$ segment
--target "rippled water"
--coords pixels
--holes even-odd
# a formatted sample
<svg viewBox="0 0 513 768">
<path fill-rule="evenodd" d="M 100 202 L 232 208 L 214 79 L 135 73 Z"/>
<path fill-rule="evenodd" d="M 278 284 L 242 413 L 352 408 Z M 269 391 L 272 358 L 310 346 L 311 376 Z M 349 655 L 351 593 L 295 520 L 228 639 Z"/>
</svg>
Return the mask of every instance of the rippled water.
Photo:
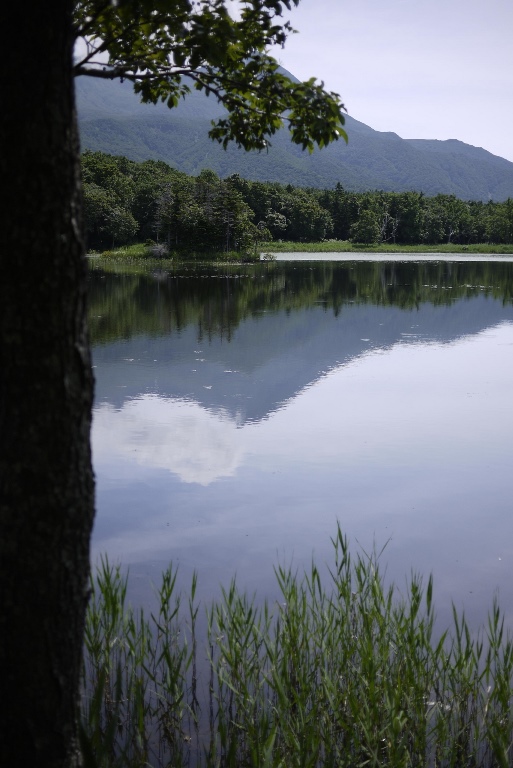
<svg viewBox="0 0 513 768">
<path fill-rule="evenodd" d="M 98 503 L 92 556 L 103 553 L 130 566 L 136 580 L 158 579 L 159 570 L 170 560 L 178 564 L 185 583 L 196 568 L 203 596 L 217 595 L 236 572 L 240 585 L 269 597 L 275 595 L 273 564 L 292 561 L 301 569 L 315 555 L 317 562 L 329 562 L 337 520 L 355 547 L 386 546 L 381 559 L 391 577 L 401 585 L 412 570 L 435 574 L 435 602 L 442 617 L 450 614 L 450 601 L 465 605 L 470 620 L 482 621 L 497 588 L 505 611 L 513 613 L 513 407 L 513 264 L 469 264 L 276 263 L 230 269 L 203 267 L 138 275 L 91 273 L 91 316 L 97 384 L 93 437 Z"/>
</svg>

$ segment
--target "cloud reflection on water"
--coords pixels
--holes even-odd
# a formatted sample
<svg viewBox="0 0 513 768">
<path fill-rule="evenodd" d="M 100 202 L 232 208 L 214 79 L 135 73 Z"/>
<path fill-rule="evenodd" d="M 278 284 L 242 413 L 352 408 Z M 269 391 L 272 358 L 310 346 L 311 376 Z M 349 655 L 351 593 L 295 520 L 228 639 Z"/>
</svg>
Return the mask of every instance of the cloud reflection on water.
<svg viewBox="0 0 513 768">
<path fill-rule="evenodd" d="M 162 398 L 155 394 L 147 394 L 127 401 L 118 410 L 106 402 L 94 409 L 93 449 L 95 464 L 108 463 L 113 457 L 142 467 L 167 470 L 174 473 L 184 482 L 208 486 L 214 479 L 233 476 L 243 457 L 243 451 L 237 431 L 237 422 L 229 415 L 221 411 L 212 412 L 196 403 L 172 398 Z"/>
<path fill-rule="evenodd" d="M 446 345 L 401 342 L 390 349 L 369 353 L 327 373 L 264 420 L 239 424 L 227 411 L 208 409 L 193 401 L 147 394 L 126 401 L 120 409 L 104 402 L 94 409 L 93 447 L 96 466 L 107 464 L 114 458 L 149 469 L 164 469 L 177 475 L 181 481 L 206 486 L 220 478 L 233 477 L 244 464 L 264 470 L 283 469 L 287 464 L 302 465 L 309 471 L 342 463 L 347 467 L 364 464 L 410 468 L 422 465 L 433 469 L 450 461 L 453 467 L 479 465 L 485 451 L 488 458 L 504 456 L 510 393 L 508 382 L 513 381 L 513 356 L 504 354 L 504 344 L 512 344 L 512 326 L 507 324 Z"/>
</svg>

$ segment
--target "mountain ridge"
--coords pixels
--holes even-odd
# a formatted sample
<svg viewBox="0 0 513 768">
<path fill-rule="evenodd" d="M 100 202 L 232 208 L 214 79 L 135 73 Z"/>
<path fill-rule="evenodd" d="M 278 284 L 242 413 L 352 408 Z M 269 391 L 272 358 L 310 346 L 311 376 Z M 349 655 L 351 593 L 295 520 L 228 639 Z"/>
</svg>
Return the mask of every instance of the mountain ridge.
<svg viewBox="0 0 513 768">
<path fill-rule="evenodd" d="M 163 160 L 173 167 L 195 176 L 206 167 L 224 177 L 237 173 L 249 180 L 278 182 L 298 186 L 332 188 L 337 182 L 350 191 L 382 190 L 391 192 L 418 191 L 427 195 L 452 194 L 465 200 L 501 201 L 513 196 L 513 163 L 486 150 L 457 140 L 403 139 L 394 132 L 379 132 L 350 116 L 345 119 L 350 143 L 337 142 L 322 150 L 316 150 L 310 155 L 291 142 L 287 131 L 283 130 L 272 137 L 272 145 L 268 152 L 246 152 L 232 146 L 225 150 L 208 138 L 209 122 L 223 113 L 223 109 L 214 98 L 194 91 L 172 111 L 165 104 L 151 105 L 142 104 L 129 83 L 80 77 L 76 81 L 77 108 L 82 149 L 98 150 L 140 161 L 148 159 Z"/>
</svg>

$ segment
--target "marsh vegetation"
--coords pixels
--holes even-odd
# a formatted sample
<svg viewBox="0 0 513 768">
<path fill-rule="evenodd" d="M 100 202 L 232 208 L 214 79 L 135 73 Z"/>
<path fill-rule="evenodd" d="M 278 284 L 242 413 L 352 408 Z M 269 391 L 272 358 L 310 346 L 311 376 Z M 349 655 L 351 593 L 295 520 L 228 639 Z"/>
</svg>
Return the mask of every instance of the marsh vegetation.
<svg viewBox="0 0 513 768">
<path fill-rule="evenodd" d="M 314 563 L 303 574 L 281 565 L 274 569 L 280 597 L 273 605 L 246 595 L 233 580 L 210 605 L 200 605 L 196 599 L 196 576 L 187 594 L 176 594 L 176 572 L 171 565 L 163 575 L 158 594 L 158 609 L 148 615 L 127 605 L 127 577 L 105 559 L 93 579 L 93 596 L 88 610 L 83 685 L 83 738 L 91 765 L 108 766 L 298 766 L 508 766 L 512 764 L 513 717 L 511 709 L 513 650 L 498 603 L 492 604 L 487 623 L 478 634 L 471 632 L 464 615 L 454 609 L 452 625 L 442 631 L 436 627 L 433 580 L 412 573 L 405 591 L 388 582 L 377 551 L 352 553 L 339 526 L 333 541 L 333 558 L 327 569 Z M 206 624 L 199 619 L 201 611 L 206 613 Z"/>
</svg>

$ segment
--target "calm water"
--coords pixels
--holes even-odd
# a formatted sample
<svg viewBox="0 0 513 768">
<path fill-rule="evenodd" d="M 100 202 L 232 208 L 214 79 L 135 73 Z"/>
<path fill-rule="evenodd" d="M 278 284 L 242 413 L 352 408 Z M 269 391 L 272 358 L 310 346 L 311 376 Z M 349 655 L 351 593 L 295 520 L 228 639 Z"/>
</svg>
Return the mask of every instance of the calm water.
<svg viewBox="0 0 513 768">
<path fill-rule="evenodd" d="M 275 260 L 282 261 L 321 261 L 327 258 L 331 261 L 337 261 L 369 262 L 369 253 L 347 252 L 318 253 L 300 252 L 271 252 Z M 474 254 L 466 252 L 450 253 L 450 262 L 479 262 L 485 260 L 489 262 L 513 262 L 513 256 L 501 254 Z M 400 255 L 400 261 L 405 262 L 424 262 L 447 261 L 447 254 L 431 252 L 405 253 Z M 372 252 L 372 261 L 390 262 L 391 254 L 386 252 Z M 261 253 L 261 258 L 265 261 L 265 255 Z"/>
<path fill-rule="evenodd" d="M 263 596 L 275 596 L 273 565 L 281 561 L 307 567 L 313 554 L 319 564 L 331 560 L 331 540 L 338 520 L 355 549 L 387 546 L 381 558 L 390 576 L 402 586 L 412 570 L 435 575 L 435 602 L 442 619 L 449 615 L 451 599 L 464 606 L 471 621 L 482 622 L 496 590 L 513 625 L 513 263 L 279 262 L 233 268 L 202 267 L 142 275 L 108 275 L 94 269 L 91 273 L 90 299 L 96 385 L 93 438 L 98 504 L 92 558 L 102 553 L 129 566 L 140 594 L 170 560 L 179 565 L 181 577 L 187 584 L 194 569 L 198 570 L 202 596 L 212 596 L 236 574 L 240 585 Z"/>
</svg>

